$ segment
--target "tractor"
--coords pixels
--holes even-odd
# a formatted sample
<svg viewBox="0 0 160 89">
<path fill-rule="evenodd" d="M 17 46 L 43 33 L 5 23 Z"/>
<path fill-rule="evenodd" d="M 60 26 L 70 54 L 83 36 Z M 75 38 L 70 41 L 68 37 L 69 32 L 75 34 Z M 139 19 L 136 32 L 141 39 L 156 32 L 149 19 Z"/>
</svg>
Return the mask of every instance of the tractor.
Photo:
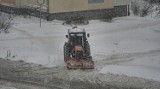
<svg viewBox="0 0 160 89">
<path fill-rule="evenodd" d="M 68 40 L 69 41 L 65 42 L 64 47 L 64 60 L 68 69 L 94 69 L 94 60 L 93 62 L 92 57 L 90 51 L 90 46 L 87 40 L 87 37 L 91 36 L 88 34 L 86 35 L 85 29 L 75 28 L 71 28 L 73 29 L 68 29 L 68 35 L 66 35 L 66 37 Z"/>
</svg>

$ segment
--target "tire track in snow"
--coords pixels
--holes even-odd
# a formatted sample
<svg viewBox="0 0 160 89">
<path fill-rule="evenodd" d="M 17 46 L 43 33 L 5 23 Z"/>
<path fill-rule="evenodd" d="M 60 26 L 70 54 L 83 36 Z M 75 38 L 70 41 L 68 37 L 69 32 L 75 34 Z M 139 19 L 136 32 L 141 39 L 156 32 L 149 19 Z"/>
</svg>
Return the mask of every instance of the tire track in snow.
<svg viewBox="0 0 160 89">
<path fill-rule="evenodd" d="M 148 28 L 148 27 L 150 28 L 155 26 L 159 26 L 160 21 L 148 22 L 147 23 L 137 23 L 137 24 L 134 24 L 130 26 L 126 26 L 124 27 L 123 26 L 121 27 L 120 26 L 117 28 L 117 27 L 114 27 L 112 29 L 109 29 L 109 30 L 96 30 L 97 28 L 93 28 L 92 30 L 94 30 L 93 32 L 91 31 L 92 33 L 96 33 L 96 36 L 97 34 L 101 34 L 102 35 L 102 34 L 110 34 L 110 33 L 116 32 L 117 33 L 117 32 L 124 32 L 124 31 L 133 31 L 133 30 L 139 30 L 139 29 Z M 107 29 L 107 27 L 105 27 Z M 94 29 L 95 29 L 95 30 Z"/>
<path fill-rule="evenodd" d="M 40 40 L 41 43 L 45 43 L 44 42 L 43 40 L 38 38 L 27 32 L 17 28 L 13 27 L 12 26 L 13 29 L 20 32 L 25 35 L 29 37 L 29 41 L 30 40 L 32 44 L 36 44 L 35 41 Z"/>
<path fill-rule="evenodd" d="M 123 53 L 115 54 L 108 56 L 106 56 L 106 58 L 100 61 L 94 61 L 96 62 L 95 65 L 99 65 L 97 67 L 97 69 L 99 69 L 105 66 L 106 65 L 110 65 L 123 63 L 127 62 L 132 61 L 138 58 L 141 58 L 154 55 L 160 55 L 160 49 L 155 49 L 157 50 L 152 50 L 144 52 L 129 53 Z M 104 55 L 99 55 L 100 57 L 103 56 L 104 58 Z"/>
<path fill-rule="evenodd" d="M 58 62 L 55 61 L 61 60 L 58 64 L 60 63 L 61 64 L 63 65 L 65 64 L 62 64 L 63 62 L 62 63 L 63 60 L 62 54 L 59 54 L 63 52 L 58 53 L 59 49 L 54 46 L 55 43 L 51 41 L 54 40 L 52 38 L 47 36 L 48 37 L 37 37 L 28 32 L 22 30 L 14 27 L 13 26 L 14 30 L 15 30 L 20 32 L 25 35 L 30 39 L 27 39 L 31 41 L 31 44 L 38 45 L 38 48 L 39 46 L 41 50 L 42 48 L 46 54 L 47 53 L 48 56 L 43 60 L 47 60 L 48 61 L 46 65 L 47 66 L 48 64 L 48 66 L 53 63 L 54 63 L 54 64 Z"/>
<path fill-rule="evenodd" d="M 14 30 L 16 30 L 27 36 L 31 42 L 31 44 L 39 45 L 42 49 L 43 47 L 43 50 L 47 52 L 47 49 L 51 48 L 49 47 L 48 46 L 45 39 L 47 39 L 47 36 L 46 38 L 44 37 L 37 37 L 28 32 L 22 30 L 14 27 L 13 26 Z"/>
<path fill-rule="evenodd" d="M 30 39 L 32 38 L 21 37 L 18 37 L 14 38 L 4 39 L 0 39 L 0 41 L 7 41 L 20 40 L 25 40 Z"/>
</svg>

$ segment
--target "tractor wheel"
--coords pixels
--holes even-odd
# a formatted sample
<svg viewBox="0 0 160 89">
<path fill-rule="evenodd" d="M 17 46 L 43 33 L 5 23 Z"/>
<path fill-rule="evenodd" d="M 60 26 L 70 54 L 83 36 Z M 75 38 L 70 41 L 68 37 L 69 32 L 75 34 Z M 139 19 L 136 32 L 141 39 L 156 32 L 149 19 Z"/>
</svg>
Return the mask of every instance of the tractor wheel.
<svg viewBox="0 0 160 89">
<path fill-rule="evenodd" d="M 64 48 L 64 60 L 66 63 L 68 56 L 69 58 L 69 54 L 68 47 L 67 43 L 65 43 Z"/>
<path fill-rule="evenodd" d="M 86 44 L 86 57 L 90 57 L 90 47 L 88 41 Z"/>
<path fill-rule="evenodd" d="M 71 69 L 71 64 L 69 63 L 67 63 L 67 68 L 70 69 Z"/>
</svg>

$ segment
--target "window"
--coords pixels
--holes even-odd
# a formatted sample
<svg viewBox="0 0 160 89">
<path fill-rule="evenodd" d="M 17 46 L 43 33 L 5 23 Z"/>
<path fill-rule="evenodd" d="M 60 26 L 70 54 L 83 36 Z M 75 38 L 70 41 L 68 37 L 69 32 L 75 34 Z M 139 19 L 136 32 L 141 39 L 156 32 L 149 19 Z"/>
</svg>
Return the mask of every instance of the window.
<svg viewBox="0 0 160 89">
<path fill-rule="evenodd" d="M 88 2 L 89 4 L 94 3 L 104 3 L 104 0 L 88 0 Z"/>
</svg>

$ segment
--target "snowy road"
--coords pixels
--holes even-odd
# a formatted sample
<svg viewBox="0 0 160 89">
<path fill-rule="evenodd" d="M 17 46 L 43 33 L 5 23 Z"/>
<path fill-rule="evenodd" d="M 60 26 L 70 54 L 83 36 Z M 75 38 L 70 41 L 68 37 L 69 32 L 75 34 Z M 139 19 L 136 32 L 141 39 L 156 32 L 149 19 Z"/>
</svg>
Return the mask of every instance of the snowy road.
<svg viewBox="0 0 160 89">
<path fill-rule="evenodd" d="M 13 60 L 24 60 L 28 62 L 40 64 L 51 67 L 58 67 L 70 75 L 77 77 L 79 77 L 80 81 L 82 76 L 78 74 L 86 75 L 87 80 L 89 75 L 94 75 L 95 78 L 97 74 L 105 74 L 109 76 L 113 73 L 114 74 L 119 74 L 122 76 L 126 75 L 132 77 L 137 77 L 156 80 L 160 82 L 160 65 L 159 67 L 160 61 L 160 28 L 160 20 L 144 18 L 140 18 L 131 16 L 132 17 L 127 17 L 115 18 L 112 23 L 103 22 L 96 20 L 90 21 L 90 25 L 80 25 L 79 28 L 85 28 L 88 33 L 92 36 L 88 39 L 91 46 L 91 53 L 95 62 L 96 69 L 88 72 L 75 71 L 66 72 L 65 65 L 63 61 L 63 48 L 64 42 L 68 39 L 64 38 L 67 33 L 67 29 L 72 27 L 66 25 L 62 25 L 62 21 L 57 21 L 57 20 L 50 22 L 43 21 L 42 28 L 40 28 L 36 18 L 29 19 L 25 19 L 18 17 L 14 20 L 15 24 L 10 30 L 10 34 L 0 34 L 0 57 L 5 58 L 7 55 L 7 51 L 10 50 L 11 54 L 10 58 Z M 108 80 L 112 81 L 112 77 Z M 99 79 L 103 80 L 101 76 Z M 84 75 L 82 79 L 85 79 Z"/>
</svg>

